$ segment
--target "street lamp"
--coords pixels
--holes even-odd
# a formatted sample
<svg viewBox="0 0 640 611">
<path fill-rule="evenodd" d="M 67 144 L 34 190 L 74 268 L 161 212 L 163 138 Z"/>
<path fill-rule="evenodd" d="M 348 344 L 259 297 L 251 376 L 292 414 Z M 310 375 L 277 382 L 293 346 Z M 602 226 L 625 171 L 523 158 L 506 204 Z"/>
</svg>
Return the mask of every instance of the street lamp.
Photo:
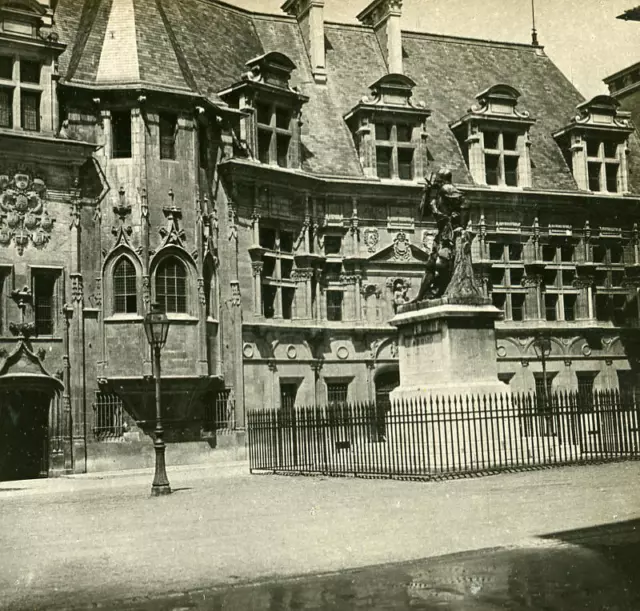
<svg viewBox="0 0 640 611">
<path fill-rule="evenodd" d="M 533 342 L 533 346 L 537 356 L 541 361 L 543 385 L 543 401 L 545 416 L 548 428 L 552 429 L 547 412 L 550 406 L 550 401 L 547 376 L 546 361 L 551 352 L 551 342 L 548 336 L 540 332 L 535 338 Z"/>
<path fill-rule="evenodd" d="M 155 472 L 151 492 L 152 496 L 171 494 L 171 490 L 166 472 L 165 459 L 165 444 L 163 438 L 164 432 L 161 419 L 161 350 L 165 345 L 170 324 L 165 312 L 159 304 L 153 303 L 151 307 L 151 311 L 146 314 L 144 321 L 145 332 L 154 355 L 155 385 L 156 423 L 154 432 L 155 436 L 154 446 L 155 452 Z"/>
</svg>

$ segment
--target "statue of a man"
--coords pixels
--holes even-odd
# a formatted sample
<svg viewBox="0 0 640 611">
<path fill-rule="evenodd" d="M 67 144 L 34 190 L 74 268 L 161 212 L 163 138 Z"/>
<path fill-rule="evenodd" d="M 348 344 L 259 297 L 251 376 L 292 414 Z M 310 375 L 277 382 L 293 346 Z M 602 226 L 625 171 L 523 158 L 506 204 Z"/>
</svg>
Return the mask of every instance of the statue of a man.
<svg viewBox="0 0 640 611">
<path fill-rule="evenodd" d="M 452 173 L 448 170 L 440 169 L 433 180 L 427 182 L 420 206 L 421 219 L 428 212 L 432 213 L 436 221 L 438 229 L 421 284 L 420 288 L 413 302 L 441 297 L 445 292 L 452 276 L 455 262 L 456 248 L 456 239 L 467 226 L 469 219 L 469 213 L 462 194 L 452 183 Z"/>
</svg>

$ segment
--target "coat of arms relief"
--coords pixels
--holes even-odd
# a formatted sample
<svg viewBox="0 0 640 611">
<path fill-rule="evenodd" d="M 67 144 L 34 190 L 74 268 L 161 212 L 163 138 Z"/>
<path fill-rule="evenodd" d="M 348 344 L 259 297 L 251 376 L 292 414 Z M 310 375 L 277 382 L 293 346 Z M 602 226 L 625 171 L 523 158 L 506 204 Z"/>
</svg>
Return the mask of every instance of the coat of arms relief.
<svg viewBox="0 0 640 611">
<path fill-rule="evenodd" d="M 6 175 L 0 175 L 0 246 L 9 246 L 13 240 L 19 255 L 23 254 L 25 248 L 31 243 L 37 248 L 44 247 L 49 241 L 54 219 L 49 216 L 46 207 L 47 192 L 45 182 L 38 178 L 33 178 L 27 173 L 17 173 L 12 176 Z"/>
</svg>

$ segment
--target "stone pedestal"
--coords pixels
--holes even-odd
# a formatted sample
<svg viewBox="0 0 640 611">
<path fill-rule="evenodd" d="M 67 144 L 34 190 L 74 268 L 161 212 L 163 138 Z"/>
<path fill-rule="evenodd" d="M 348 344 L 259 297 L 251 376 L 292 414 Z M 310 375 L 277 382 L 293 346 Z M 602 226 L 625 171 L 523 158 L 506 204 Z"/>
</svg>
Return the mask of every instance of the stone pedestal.
<svg viewBox="0 0 640 611">
<path fill-rule="evenodd" d="M 427 463 L 427 470 L 433 472 L 448 472 L 489 469 L 512 463 L 513 445 L 518 437 L 516 424 L 510 411 L 509 387 L 498 379 L 494 323 L 502 315 L 498 309 L 482 300 L 475 305 L 454 304 L 443 299 L 397 314 L 390 322 L 398 328 L 400 386 L 391 392 L 392 410 L 387 420 L 388 441 L 396 446 L 395 452 L 414 461 L 418 456 Z"/>
<path fill-rule="evenodd" d="M 494 322 L 501 317 L 501 312 L 492 305 L 467 305 L 451 304 L 446 302 L 398 314 L 389 322 L 398 328 L 399 338 L 398 342 L 399 358 L 400 386 L 391 393 L 392 403 L 402 400 L 441 396 L 449 397 L 456 395 L 505 393 L 509 391 L 509 387 L 498 379 Z"/>
</svg>

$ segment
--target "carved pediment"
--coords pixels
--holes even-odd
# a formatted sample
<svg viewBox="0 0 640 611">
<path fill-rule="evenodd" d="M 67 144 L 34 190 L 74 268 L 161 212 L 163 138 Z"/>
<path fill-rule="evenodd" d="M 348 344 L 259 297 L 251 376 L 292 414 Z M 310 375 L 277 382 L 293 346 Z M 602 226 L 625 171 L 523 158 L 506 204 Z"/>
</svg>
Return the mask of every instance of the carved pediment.
<svg viewBox="0 0 640 611">
<path fill-rule="evenodd" d="M 367 259 L 370 264 L 396 264 L 400 263 L 405 264 L 416 264 L 423 265 L 428 259 L 428 253 L 410 243 L 396 242 L 376 252 Z"/>
</svg>

